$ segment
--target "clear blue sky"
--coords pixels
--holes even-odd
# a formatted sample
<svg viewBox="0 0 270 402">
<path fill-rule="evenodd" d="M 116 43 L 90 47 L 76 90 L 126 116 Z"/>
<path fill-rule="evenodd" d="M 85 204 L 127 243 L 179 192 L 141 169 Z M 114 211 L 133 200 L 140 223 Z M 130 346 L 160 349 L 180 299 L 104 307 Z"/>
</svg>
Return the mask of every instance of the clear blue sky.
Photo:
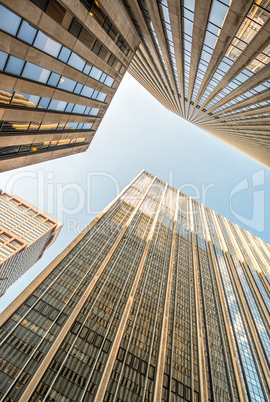
<svg viewBox="0 0 270 402">
<path fill-rule="evenodd" d="M 160 104 L 128 74 L 126 74 L 88 150 L 84 153 L 23 168 L 0 174 L 0 187 L 17 195 L 63 222 L 64 226 L 55 244 L 48 249 L 40 261 L 13 285 L 1 299 L 0 311 L 13 300 L 76 236 L 95 217 L 140 171 L 144 169 L 196 199 L 270 244 L 270 172 L 254 161 L 167 110 Z M 64 210 L 77 208 L 78 212 L 66 213 Z"/>
</svg>

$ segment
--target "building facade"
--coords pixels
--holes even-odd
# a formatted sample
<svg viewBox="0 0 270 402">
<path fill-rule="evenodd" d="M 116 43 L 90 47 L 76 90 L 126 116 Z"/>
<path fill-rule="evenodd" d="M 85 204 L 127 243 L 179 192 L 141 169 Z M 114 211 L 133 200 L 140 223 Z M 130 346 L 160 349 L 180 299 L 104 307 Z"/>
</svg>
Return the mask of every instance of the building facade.
<svg viewBox="0 0 270 402">
<path fill-rule="evenodd" d="M 143 171 L 128 186 L 19 296 L 0 316 L 1 330 L 0 401 L 88 401 L 268 401 L 270 396 L 269 377 L 269 314 L 270 246 L 147 172 Z"/>
<path fill-rule="evenodd" d="M 103 1 L 103 8 L 100 12 L 101 25 L 93 17 L 90 11 L 93 1 L 87 0 L 62 1 L 54 0 L 2 0 L 0 6 L 0 172 L 84 151 L 87 149 L 139 44 L 139 38 L 128 17 L 125 7 L 118 2 Z"/>
<path fill-rule="evenodd" d="M 18 197 L 1 191 L 0 196 L 0 295 L 2 295 L 7 289 L 11 285 L 41 258 L 44 252 L 55 240 L 61 230 L 62 224 Z"/>
<path fill-rule="evenodd" d="M 83 151 L 87 149 L 124 74 L 127 69 L 138 81 L 168 109 L 251 157 L 265 166 L 270 167 L 269 113 L 270 91 L 269 69 L 270 51 L 270 0 L 97 0 L 1 0 L 0 17 L 0 139 L 0 171 L 11 169 Z"/>
<path fill-rule="evenodd" d="M 142 41 L 130 65 L 128 71 L 152 94 L 168 109 L 232 146 L 269 168 L 270 164 L 270 122 L 269 118 L 270 106 L 270 69 L 269 65 L 270 55 L 270 0 L 122 0 Z"/>
</svg>

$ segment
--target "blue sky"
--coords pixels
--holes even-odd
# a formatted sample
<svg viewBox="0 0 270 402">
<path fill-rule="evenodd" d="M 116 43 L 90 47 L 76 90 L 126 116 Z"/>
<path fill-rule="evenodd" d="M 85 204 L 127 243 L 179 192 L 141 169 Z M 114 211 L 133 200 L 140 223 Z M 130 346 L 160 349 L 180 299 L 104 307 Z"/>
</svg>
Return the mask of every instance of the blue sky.
<svg viewBox="0 0 270 402">
<path fill-rule="evenodd" d="M 77 235 L 141 170 L 145 169 L 171 185 L 194 198 L 270 244 L 270 171 L 254 161 L 167 110 L 127 73 L 122 82 L 88 150 L 84 153 L 23 168 L 0 174 L 0 188 L 17 195 L 63 222 L 64 226 L 56 242 L 47 250 L 42 259 L 12 286 L 1 299 L 0 311 L 5 308 Z"/>
</svg>

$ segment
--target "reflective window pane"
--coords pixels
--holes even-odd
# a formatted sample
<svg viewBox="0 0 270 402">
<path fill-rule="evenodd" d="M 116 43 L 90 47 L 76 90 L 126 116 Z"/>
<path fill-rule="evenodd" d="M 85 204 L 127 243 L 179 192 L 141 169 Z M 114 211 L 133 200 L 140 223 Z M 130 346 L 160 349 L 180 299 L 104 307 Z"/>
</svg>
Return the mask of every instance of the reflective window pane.
<svg viewBox="0 0 270 402">
<path fill-rule="evenodd" d="M 53 98 L 50 103 L 49 109 L 61 111 L 64 111 L 67 104 L 67 102 L 55 100 Z"/>
<path fill-rule="evenodd" d="M 37 105 L 40 98 L 41 97 L 37 96 L 21 93 L 19 93 L 15 92 L 14 97 L 13 96 L 12 103 L 10 104 L 22 107 L 27 107 L 36 108 Z"/>
<path fill-rule="evenodd" d="M 91 98 L 92 95 L 94 91 L 92 88 L 84 86 L 83 91 L 82 89 L 81 95 L 83 95 L 83 96 Z"/>
<path fill-rule="evenodd" d="M 74 103 L 68 103 L 67 108 L 66 106 L 65 112 L 66 112 L 70 113 L 72 110 L 74 106 Z"/>
<path fill-rule="evenodd" d="M 47 109 L 49 104 L 50 100 L 49 98 L 42 97 L 40 100 L 38 107 L 41 108 Z"/>
<path fill-rule="evenodd" d="M 0 70 L 3 70 L 8 56 L 8 54 L 4 52 L 0 51 Z"/>
<path fill-rule="evenodd" d="M 103 72 L 95 67 L 92 67 L 91 71 L 89 75 L 93 78 L 97 80 L 99 80 L 100 77 L 102 73 Z"/>
<path fill-rule="evenodd" d="M 79 70 L 80 71 L 82 71 L 84 67 L 85 63 L 86 62 L 73 52 L 72 53 L 68 61 L 68 64 L 73 67 Z"/>
<path fill-rule="evenodd" d="M 16 35 L 19 25 L 21 21 L 21 18 L 16 15 L 12 12 L 5 8 L 4 6 L 0 5 L 0 29 L 1 29 L 13 35 Z"/>
<path fill-rule="evenodd" d="M 71 51 L 67 48 L 63 46 L 61 51 L 58 57 L 58 59 L 64 62 L 65 63 L 66 63 L 71 53 Z"/>
<path fill-rule="evenodd" d="M 101 94 L 100 92 L 96 99 L 99 101 L 104 102 L 107 96 L 106 94 L 101 92 Z"/>
<path fill-rule="evenodd" d="M 18 34 L 18 38 L 19 38 L 27 42 L 27 43 L 32 44 L 36 34 L 37 30 L 31 26 L 28 22 L 24 21 L 23 21 Z"/>
<path fill-rule="evenodd" d="M 44 83 L 46 83 L 48 79 L 50 72 L 49 70 L 43 68 L 33 64 L 29 62 L 27 62 L 22 75 L 23 77 L 27 78 Z"/>
<path fill-rule="evenodd" d="M 75 105 L 74 110 L 73 108 L 73 113 L 83 114 L 84 110 L 85 110 L 85 106 L 81 105 Z"/>
<path fill-rule="evenodd" d="M 8 62 L 6 66 L 5 71 L 13 74 L 20 75 L 22 71 L 25 61 L 16 57 L 12 56 L 10 56 Z"/>
<path fill-rule="evenodd" d="M 72 92 L 74 90 L 76 83 L 76 82 L 66 77 L 61 77 L 59 84 L 57 86 L 61 89 L 63 89 Z"/>
<path fill-rule="evenodd" d="M 77 83 L 77 84 L 74 91 L 75 93 L 80 94 L 80 93 L 82 89 L 83 85 L 79 83 Z"/>
<path fill-rule="evenodd" d="M 55 57 L 59 56 L 58 55 L 62 45 L 51 39 L 46 35 L 39 31 L 34 43 L 34 46 L 47 53 Z"/>
<path fill-rule="evenodd" d="M 114 79 L 112 77 L 108 76 L 107 77 L 104 83 L 106 83 L 104 84 L 108 86 L 111 87 L 114 82 Z"/>
<path fill-rule="evenodd" d="M 54 73 L 51 73 L 49 80 L 47 84 L 50 85 L 55 86 L 55 88 L 58 84 L 60 77 L 60 75 L 53 72 Z"/>
</svg>

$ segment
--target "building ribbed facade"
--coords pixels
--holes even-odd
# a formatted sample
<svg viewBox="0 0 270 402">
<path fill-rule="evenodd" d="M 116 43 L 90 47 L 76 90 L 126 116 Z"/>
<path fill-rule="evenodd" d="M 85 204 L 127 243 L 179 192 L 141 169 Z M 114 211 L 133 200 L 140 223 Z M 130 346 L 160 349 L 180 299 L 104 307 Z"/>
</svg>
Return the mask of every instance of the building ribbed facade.
<svg viewBox="0 0 270 402">
<path fill-rule="evenodd" d="M 0 401 L 85 401 L 269 401 L 269 314 L 270 246 L 147 172 L 143 171 L 128 186 L 19 296 L 1 315 Z"/>
<path fill-rule="evenodd" d="M 229 144 L 269 168 L 270 164 L 270 133 L 269 129 L 270 95 L 269 67 L 270 53 L 270 0 L 264 0 L 141 0 L 123 0 L 142 42 L 130 65 L 128 71 L 158 100 L 168 109 Z"/>
<path fill-rule="evenodd" d="M 270 0 L 99 0 L 60 0 L 1 0 L 0 19 L 0 108 L 1 115 L 0 134 L 1 141 L 0 156 L 0 170 L 6 170 L 83 151 L 87 149 L 124 74 L 127 69 L 148 91 L 168 109 L 246 154 L 265 166 L 270 167 L 269 113 L 270 7 Z"/>
<path fill-rule="evenodd" d="M 23 0 L 2 1 L 0 7 L 0 166 L 0 172 L 84 151 L 87 149 L 140 42 L 135 30 L 130 22 L 125 8 L 116 2 L 103 1 L 102 26 L 94 19 L 89 11 L 94 1 Z"/>
<path fill-rule="evenodd" d="M 58 221 L 16 196 L 1 191 L 0 194 L 0 296 L 21 276 L 41 258 L 44 252 L 56 239 L 62 226 Z"/>
</svg>

